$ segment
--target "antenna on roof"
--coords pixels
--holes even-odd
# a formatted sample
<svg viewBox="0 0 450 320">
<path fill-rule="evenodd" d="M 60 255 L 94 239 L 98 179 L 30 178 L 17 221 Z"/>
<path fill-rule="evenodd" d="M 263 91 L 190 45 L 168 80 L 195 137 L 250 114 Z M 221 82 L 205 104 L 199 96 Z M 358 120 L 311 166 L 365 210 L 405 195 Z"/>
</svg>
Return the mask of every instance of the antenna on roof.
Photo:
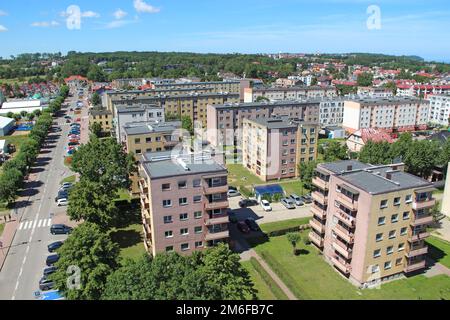
<svg viewBox="0 0 450 320">
<path fill-rule="evenodd" d="M 189 171 L 189 169 L 187 165 L 181 157 L 177 157 L 176 160 L 179 165 L 186 171 Z"/>
</svg>

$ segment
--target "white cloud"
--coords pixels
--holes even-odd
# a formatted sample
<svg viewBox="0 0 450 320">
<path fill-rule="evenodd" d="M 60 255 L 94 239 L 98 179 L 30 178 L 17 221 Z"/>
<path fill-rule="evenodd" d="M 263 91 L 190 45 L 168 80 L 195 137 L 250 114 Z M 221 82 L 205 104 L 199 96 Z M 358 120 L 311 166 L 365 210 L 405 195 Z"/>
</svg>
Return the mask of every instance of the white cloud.
<svg viewBox="0 0 450 320">
<path fill-rule="evenodd" d="M 2 25 L 0 25 L 0 32 L 4 32 L 8 31 L 8 29 Z"/>
<path fill-rule="evenodd" d="M 138 22 L 135 20 L 115 20 L 106 24 L 102 29 L 114 29 L 122 27 L 127 25 L 132 24 Z"/>
<path fill-rule="evenodd" d="M 2 10 L 0 10 L 0 16 L 4 16 L 8 15 L 7 12 L 6 12 Z"/>
<path fill-rule="evenodd" d="M 137 12 L 146 13 L 156 13 L 160 12 L 160 9 L 148 4 L 142 0 L 134 0 L 134 8 L 135 8 Z"/>
<path fill-rule="evenodd" d="M 123 9 L 118 9 L 113 13 L 115 14 L 113 14 L 116 19 L 121 19 L 125 17 L 128 13 L 122 10 Z"/>
<path fill-rule="evenodd" d="M 97 13 L 92 11 L 81 12 L 81 17 L 86 18 L 96 18 L 100 17 L 100 14 Z"/>
<path fill-rule="evenodd" d="M 54 27 L 59 26 L 59 23 L 57 21 L 53 21 L 47 22 L 48 21 L 43 21 L 41 22 L 35 22 L 30 25 L 33 27 Z"/>
</svg>

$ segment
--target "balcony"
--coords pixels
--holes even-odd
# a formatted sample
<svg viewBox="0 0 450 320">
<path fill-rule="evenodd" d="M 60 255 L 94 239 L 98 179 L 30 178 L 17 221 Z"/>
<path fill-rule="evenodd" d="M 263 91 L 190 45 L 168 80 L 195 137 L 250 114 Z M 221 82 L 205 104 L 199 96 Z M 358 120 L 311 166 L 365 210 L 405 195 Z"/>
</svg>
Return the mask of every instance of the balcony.
<svg viewBox="0 0 450 320">
<path fill-rule="evenodd" d="M 324 246 L 324 242 L 323 238 L 318 235 L 314 232 L 310 232 L 309 234 L 309 238 L 311 242 L 312 242 L 317 246 L 320 248 L 322 248 Z"/>
<path fill-rule="evenodd" d="M 149 225 L 147 224 L 143 224 L 144 238 L 148 240 L 151 240 L 152 236 L 151 238 L 151 230 Z"/>
<path fill-rule="evenodd" d="M 416 234 L 412 234 L 408 240 L 411 242 L 414 242 L 422 240 L 430 236 L 430 233 L 424 230 L 424 231 L 417 232 Z"/>
<path fill-rule="evenodd" d="M 228 186 L 226 183 L 225 185 L 217 186 L 204 186 L 204 193 L 208 195 L 211 194 L 219 194 L 226 193 L 228 190 Z"/>
<path fill-rule="evenodd" d="M 426 246 L 424 246 L 420 248 L 411 248 L 410 251 L 405 254 L 408 258 L 419 256 L 423 255 L 428 253 L 428 247 Z"/>
<path fill-rule="evenodd" d="M 227 223 L 229 222 L 229 218 L 227 214 L 223 215 L 214 217 L 208 218 L 205 219 L 205 225 L 208 226 L 218 224 L 222 224 Z"/>
<path fill-rule="evenodd" d="M 229 231 L 227 230 L 225 231 L 224 231 L 213 233 L 208 231 L 206 234 L 205 239 L 207 241 L 217 240 L 227 238 L 229 237 Z"/>
<path fill-rule="evenodd" d="M 328 190 L 328 182 L 325 181 L 317 177 L 314 177 L 312 180 L 312 184 L 323 190 Z"/>
<path fill-rule="evenodd" d="M 180 143 L 178 140 L 168 140 L 164 139 L 164 146 L 168 146 L 173 147 Z"/>
<path fill-rule="evenodd" d="M 436 199 L 432 198 L 427 200 L 418 202 L 416 201 L 412 203 L 412 206 L 413 210 L 418 210 L 426 208 L 432 208 L 436 203 Z"/>
<path fill-rule="evenodd" d="M 217 201 L 211 202 L 206 202 L 205 205 L 205 209 L 207 210 L 224 209 L 228 208 L 229 205 L 228 200 L 221 200 Z"/>
<path fill-rule="evenodd" d="M 313 204 L 311 208 L 311 213 L 315 216 L 316 216 L 321 219 L 326 219 L 326 216 L 327 214 L 326 210 L 322 209 L 317 206 Z"/>
<path fill-rule="evenodd" d="M 149 191 L 148 186 L 145 179 L 144 178 L 140 178 L 139 180 L 139 184 L 140 192 L 145 194 L 149 193 L 147 192 Z"/>
<path fill-rule="evenodd" d="M 346 225 L 352 228 L 355 227 L 356 223 L 356 218 L 353 217 L 346 213 L 341 210 L 338 209 L 335 213 L 335 216 Z"/>
<path fill-rule="evenodd" d="M 311 219 L 309 223 L 310 226 L 319 233 L 322 234 L 325 232 L 325 225 L 321 223 L 315 219 Z"/>
<path fill-rule="evenodd" d="M 346 196 L 341 193 L 337 193 L 338 195 L 339 202 L 340 202 L 346 207 L 352 211 L 356 211 L 358 207 L 358 201 L 350 199 L 350 198 Z"/>
<path fill-rule="evenodd" d="M 311 193 L 311 197 L 314 198 L 312 199 L 322 204 L 326 204 L 328 200 L 328 196 L 326 196 L 320 193 L 320 192 L 315 191 Z"/>
<path fill-rule="evenodd" d="M 142 209 L 149 209 L 150 207 L 147 196 L 143 195 L 145 196 L 141 196 L 140 201 L 141 201 L 141 205 Z"/>
<path fill-rule="evenodd" d="M 340 260 L 336 257 L 331 257 L 331 261 L 333 264 L 335 266 L 345 274 L 349 274 L 351 270 L 351 268 L 350 264 L 347 263 L 341 260 Z"/>
<path fill-rule="evenodd" d="M 404 272 L 407 273 L 419 270 L 425 268 L 426 264 L 425 260 L 418 262 L 414 262 L 411 264 L 409 264 L 405 267 Z"/>
<path fill-rule="evenodd" d="M 335 225 L 335 226 L 333 229 L 334 232 L 341 238 L 345 241 L 350 244 L 354 243 L 354 234 L 339 225 Z"/>
<path fill-rule="evenodd" d="M 352 249 L 347 247 L 339 241 L 337 239 L 334 239 L 333 243 L 332 241 L 332 247 L 337 251 L 343 256 L 347 259 L 351 259 L 352 255 Z"/>
<path fill-rule="evenodd" d="M 427 225 L 432 223 L 433 221 L 433 217 L 431 215 L 427 215 L 429 216 L 426 216 L 414 219 L 414 221 L 411 221 L 411 226 Z"/>
</svg>

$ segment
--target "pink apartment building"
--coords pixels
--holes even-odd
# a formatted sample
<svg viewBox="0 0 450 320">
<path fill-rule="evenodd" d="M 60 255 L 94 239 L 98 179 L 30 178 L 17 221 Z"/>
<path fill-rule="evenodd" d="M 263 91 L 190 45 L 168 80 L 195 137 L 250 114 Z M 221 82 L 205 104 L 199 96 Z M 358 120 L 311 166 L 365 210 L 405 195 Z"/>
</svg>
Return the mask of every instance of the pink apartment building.
<svg viewBox="0 0 450 320">
<path fill-rule="evenodd" d="M 426 266 L 425 257 L 429 249 L 424 241 L 429 234 L 426 227 L 433 221 L 429 211 L 436 202 L 432 196 L 433 188 L 431 183 L 403 171 L 404 164 L 377 166 L 365 164 L 357 161 L 350 160 L 319 165 L 316 170 L 313 185 L 312 196 L 313 200 L 310 239 L 323 253 L 326 260 L 353 283 L 362 286 L 373 284 L 423 270 Z"/>
<path fill-rule="evenodd" d="M 143 226 L 145 239 L 144 243 L 147 250 L 154 255 L 163 252 L 174 251 L 184 254 L 189 254 L 196 250 L 201 250 L 221 242 L 227 242 L 229 237 L 227 208 L 228 204 L 227 193 L 228 189 L 227 180 L 227 169 L 209 156 L 186 155 L 175 156 L 168 152 L 159 153 L 145 153 L 142 157 L 139 166 L 139 182 L 141 199 Z"/>
</svg>

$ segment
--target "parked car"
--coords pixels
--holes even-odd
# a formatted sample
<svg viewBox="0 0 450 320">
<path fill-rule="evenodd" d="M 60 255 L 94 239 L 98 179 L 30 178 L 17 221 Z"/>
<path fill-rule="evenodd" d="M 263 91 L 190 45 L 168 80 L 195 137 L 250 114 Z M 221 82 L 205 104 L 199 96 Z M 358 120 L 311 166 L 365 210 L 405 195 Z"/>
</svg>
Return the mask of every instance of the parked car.
<svg viewBox="0 0 450 320">
<path fill-rule="evenodd" d="M 295 209 L 295 204 L 294 200 L 293 200 L 290 198 L 282 198 L 280 202 L 288 209 Z"/>
<path fill-rule="evenodd" d="M 55 202 L 56 202 L 61 199 L 68 198 L 69 194 L 68 190 L 60 190 L 55 198 Z"/>
<path fill-rule="evenodd" d="M 72 119 L 72 117 L 68 115 L 64 116 L 64 119 Z"/>
<path fill-rule="evenodd" d="M 261 200 L 261 204 L 260 202 L 262 208 L 263 208 L 264 211 L 269 212 L 267 211 L 272 211 L 272 208 L 270 204 L 267 200 Z"/>
<path fill-rule="evenodd" d="M 49 266 L 51 267 L 46 267 L 43 271 L 43 275 L 44 277 L 49 275 L 55 272 L 56 272 L 57 268 L 54 266 Z"/>
<path fill-rule="evenodd" d="M 51 280 L 46 277 L 42 277 L 39 282 L 39 290 L 43 291 L 47 291 L 53 289 L 55 285 L 54 281 Z"/>
<path fill-rule="evenodd" d="M 47 256 L 46 261 L 46 265 L 49 266 L 53 266 L 53 264 L 57 262 L 59 260 L 59 256 L 58 254 L 55 254 Z"/>
<path fill-rule="evenodd" d="M 70 126 L 70 127 L 74 128 L 72 127 L 78 127 L 82 126 L 78 123 L 71 123 Z"/>
<path fill-rule="evenodd" d="M 68 141 L 68 146 L 76 146 L 80 144 L 78 141 L 70 141 L 69 143 Z"/>
<path fill-rule="evenodd" d="M 81 118 L 78 118 L 74 121 L 78 122 L 81 122 Z"/>
<path fill-rule="evenodd" d="M 236 187 L 229 185 L 228 188 L 228 190 L 233 190 L 237 191 L 238 189 Z"/>
<path fill-rule="evenodd" d="M 253 218 L 249 218 L 245 219 L 245 222 L 251 231 L 255 231 L 256 232 L 260 231 L 259 225 L 256 222 Z"/>
<path fill-rule="evenodd" d="M 305 195 L 301 197 L 303 199 L 304 203 L 310 204 L 313 201 L 311 196 L 308 194 L 309 195 Z"/>
<path fill-rule="evenodd" d="M 238 191 L 234 190 L 228 190 L 227 194 L 229 198 L 230 197 L 233 197 L 240 196 L 240 193 Z"/>
<path fill-rule="evenodd" d="M 243 199 L 239 201 L 239 206 L 242 208 L 253 206 L 255 206 L 259 203 L 256 200 L 252 199 Z"/>
<path fill-rule="evenodd" d="M 237 228 L 243 233 L 249 233 L 250 231 L 249 227 L 247 225 L 244 221 L 239 221 L 237 224 Z"/>
<path fill-rule="evenodd" d="M 50 232 L 52 235 L 65 234 L 69 234 L 72 232 L 73 228 L 63 224 L 55 224 L 50 227 Z"/>
<path fill-rule="evenodd" d="M 54 242 L 48 245 L 48 251 L 51 253 L 55 252 L 55 251 L 63 245 L 63 242 L 61 241 L 58 241 Z"/>
<path fill-rule="evenodd" d="M 67 206 L 68 204 L 69 203 L 67 198 L 61 198 L 63 199 L 58 199 L 57 204 L 58 208 L 60 206 Z"/>
<path fill-rule="evenodd" d="M 236 214 L 233 210 L 229 209 L 227 211 L 229 219 L 229 222 L 233 223 L 237 223 L 238 220 Z"/>
<path fill-rule="evenodd" d="M 71 120 L 70 119 L 66 119 L 66 123 L 71 123 Z"/>
<path fill-rule="evenodd" d="M 295 205 L 299 206 L 303 206 L 304 204 L 304 202 L 301 197 L 295 194 L 292 194 L 291 196 L 290 194 L 290 198 L 295 202 Z"/>
<path fill-rule="evenodd" d="M 63 187 L 69 187 L 73 186 L 73 183 L 69 182 L 65 182 L 61 185 L 61 189 Z"/>
</svg>

